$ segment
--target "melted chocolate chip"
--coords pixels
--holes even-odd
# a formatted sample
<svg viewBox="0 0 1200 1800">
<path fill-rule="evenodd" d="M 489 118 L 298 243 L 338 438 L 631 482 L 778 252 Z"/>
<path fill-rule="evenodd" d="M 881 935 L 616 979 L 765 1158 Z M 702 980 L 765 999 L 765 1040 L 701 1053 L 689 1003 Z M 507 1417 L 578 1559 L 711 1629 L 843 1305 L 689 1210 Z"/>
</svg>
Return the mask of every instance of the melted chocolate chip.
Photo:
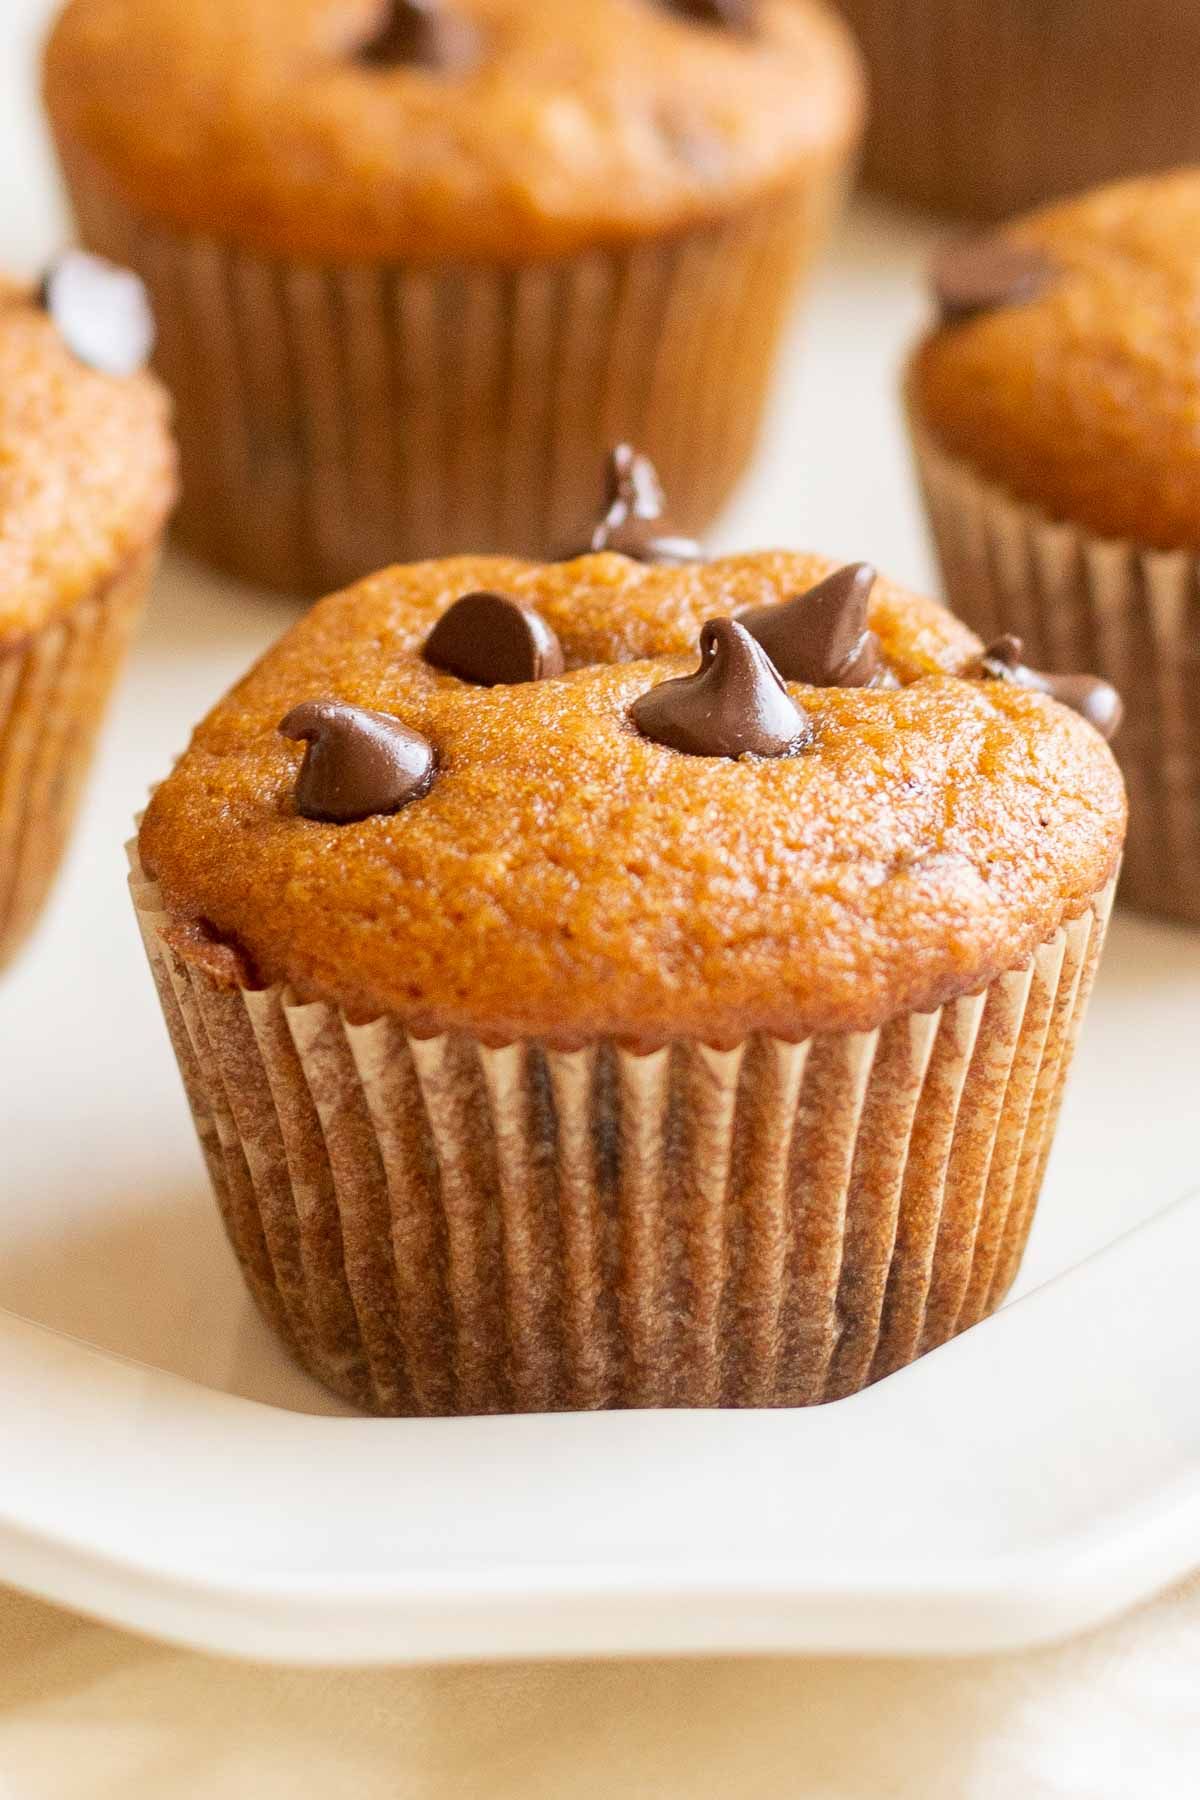
<svg viewBox="0 0 1200 1800">
<path fill-rule="evenodd" d="M 818 686 L 865 687 L 879 674 L 881 662 L 877 637 L 867 627 L 868 601 L 877 573 L 869 563 L 857 563 L 841 568 L 810 589 L 781 604 L 751 609 L 739 615 L 739 621 L 765 650 L 784 678 Z"/>
<path fill-rule="evenodd" d="M 147 364 L 155 343 L 155 326 L 147 291 L 136 274 L 85 251 L 71 250 L 58 257 L 43 274 L 38 293 L 39 302 L 53 320 L 65 344 L 80 361 L 101 373 L 122 377 L 132 376 Z"/>
<path fill-rule="evenodd" d="M 1022 639 L 1008 633 L 987 647 L 980 658 L 979 671 L 984 678 L 1005 680 L 1029 690 L 1046 694 L 1084 717 L 1107 741 L 1115 736 L 1123 718 L 1123 706 L 1119 693 L 1110 683 L 1098 677 L 1071 674 L 1057 675 L 1038 671 L 1024 664 Z"/>
<path fill-rule="evenodd" d="M 756 0 L 662 0 L 668 9 L 695 23 L 743 32 L 751 31 L 755 22 Z"/>
<path fill-rule="evenodd" d="M 288 738 L 307 741 L 308 746 L 296 781 L 295 798 L 297 811 L 307 819 L 336 823 L 349 823 L 393 813 L 425 793 L 432 784 L 436 764 L 431 744 L 392 716 L 327 699 L 306 701 L 291 709 L 278 728 Z"/>
<path fill-rule="evenodd" d="M 687 754 L 735 759 L 745 755 L 776 758 L 801 749 L 811 739 L 811 723 L 786 693 L 783 682 L 767 655 L 743 627 L 729 618 L 706 622 L 700 637 L 701 664 L 695 674 L 662 682 L 641 696 L 630 711 L 638 732 L 652 741 Z"/>
<path fill-rule="evenodd" d="M 473 24 L 441 0 L 384 0 L 378 25 L 369 39 L 357 47 L 357 59 L 375 67 L 416 66 L 442 73 L 460 73 L 478 60 L 479 40 Z"/>
<path fill-rule="evenodd" d="M 703 551 L 695 541 L 664 533 L 665 498 L 657 472 L 649 458 L 623 443 L 611 451 L 606 468 L 605 511 L 587 549 L 593 553 L 611 551 L 645 563 L 680 564 L 703 560 Z"/>
<path fill-rule="evenodd" d="M 936 253 L 931 266 L 931 280 L 944 324 L 958 323 L 990 311 L 1034 301 L 1055 281 L 1058 271 L 1048 256 L 1038 249 L 994 234 L 951 243 Z"/>
<path fill-rule="evenodd" d="M 434 627 L 422 652 L 427 663 L 461 678 L 484 686 L 530 682 L 561 674 L 565 664 L 557 636 L 537 612 L 503 595 L 480 591 L 463 596 L 452 605 Z"/>
</svg>

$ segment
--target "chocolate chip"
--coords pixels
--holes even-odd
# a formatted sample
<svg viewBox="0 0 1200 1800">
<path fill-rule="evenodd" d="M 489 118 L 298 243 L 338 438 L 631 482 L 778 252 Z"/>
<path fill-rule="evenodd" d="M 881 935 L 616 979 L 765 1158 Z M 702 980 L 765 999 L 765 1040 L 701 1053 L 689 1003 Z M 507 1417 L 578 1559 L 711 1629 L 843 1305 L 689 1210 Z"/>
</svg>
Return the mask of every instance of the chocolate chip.
<svg viewBox="0 0 1200 1800">
<path fill-rule="evenodd" d="M 53 320 L 65 344 L 80 361 L 101 373 L 122 377 L 132 376 L 146 365 L 154 348 L 155 328 L 151 307 L 144 285 L 136 274 L 88 252 L 73 250 L 60 255 L 43 274 L 38 293 L 39 303 Z"/>
<path fill-rule="evenodd" d="M 757 8 L 755 0 L 661 0 L 667 9 L 694 23 L 744 32 L 753 30 Z"/>
<path fill-rule="evenodd" d="M 1043 251 L 994 234 L 949 243 L 936 253 L 931 266 L 931 280 L 944 324 L 957 323 L 996 309 L 1028 303 L 1040 297 L 1059 275 L 1056 266 Z"/>
<path fill-rule="evenodd" d="M 649 458 L 623 443 L 610 453 L 606 467 L 605 512 L 584 553 L 614 552 L 642 562 L 677 565 L 703 560 L 703 552 L 697 542 L 663 532 L 665 499 L 657 471 Z"/>
<path fill-rule="evenodd" d="M 432 784 L 436 766 L 432 745 L 392 716 L 327 699 L 306 701 L 291 709 L 278 728 L 288 738 L 307 741 L 308 746 L 296 781 L 295 798 L 297 811 L 307 819 L 337 823 L 357 822 L 376 815 L 390 815 L 425 793 Z"/>
<path fill-rule="evenodd" d="M 856 563 L 841 568 L 810 589 L 781 604 L 751 609 L 739 615 L 739 621 L 765 650 L 784 678 L 820 686 L 865 687 L 879 674 L 881 662 L 877 637 L 867 628 L 868 601 L 877 573 L 869 563 Z"/>
<path fill-rule="evenodd" d="M 1083 716 L 1107 741 L 1116 735 L 1123 718 L 1123 704 L 1116 688 L 1101 678 L 1085 675 L 1043 673 L 1024 664 L 1022 639 L 1007 633 L 988 646 L 979 658 L 979 673 L 983 678 L 1006 680 L 1027 690 L 1045 694 Z"/>
<path fill-rule="evenodd" d="M 986 647 L 980 658 L 981 671 L 987 678 L 1000 679 L 1009 679 L 1022 667 L 1023 641 L 1015 634 L 1005 634 Z"/>
<path fill-rule="evenodd" d="M 783 682 L 767 655 L 743 627 L 729 618 L 706 622 L 700 636 L 701 667 L 692 675 L 662 682 L 639 697 L 630 712 L 638 732 L 652 741 L 687 754 L 735 759 L 745 755 L 776 758 L 801 749 L 811 738 L 811 723 L 786 693 Z"/>
<path fill-rule="evenodd" d="M 557 636 L 537 612 L 504 595 L 480 591 L 459 598 L 438 621 L 425 644 L 423 654 L 425 661 L 462 679 L 486 686 L 529 682 L 561 674 L 565 664 Z"/>
<path fill-rule="evenodd" d="M 441 0 L 384 0 L 378 25 L 367 41 L 356 46 L 358 60 L 375 67 L 416 66 L 442 73 L 460 73 L 478 61 L 479 39 L 473 24 Z"/>
</svg>

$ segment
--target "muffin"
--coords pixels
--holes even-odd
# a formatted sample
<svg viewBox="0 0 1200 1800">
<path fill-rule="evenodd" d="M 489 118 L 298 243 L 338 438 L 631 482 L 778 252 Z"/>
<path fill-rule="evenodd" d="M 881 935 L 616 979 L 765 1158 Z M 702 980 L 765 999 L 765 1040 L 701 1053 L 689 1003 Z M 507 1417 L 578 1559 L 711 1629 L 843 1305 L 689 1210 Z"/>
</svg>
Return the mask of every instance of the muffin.
<svg viewBox="0 0 1200 1800">
<path fill-rule="evenodd" d="M 1123 785 L 1101 735 L 1040 676 L 986 665 L 978 640 L 941 608 L 854 566 L 786 552 L 659 562 L 644 542 L 642 561 L 609 549 L 555 565 L 470 556 L 390 569 L 318 604 L 210 714 L 145 814 L 134 854 L 134 902 L 230 1238 L 261 1310 L 303 1366 L 363 1409 L 404 1414 L 637 1406 L 804 1405 L 852 1392 L 972 1323 L 1000 1302 L 1019 1264 L 1101 943 L 1124 830 Z M 1068 697 L 1097 718 L 1117 704 L 1103 683 L 1078 681 Z"/>
<path fill-rule="evenodd" d="M 73 252 L 50 268 L 38 291 L 0 279 L 0 966 L 8 961 L 32 924 L 58 867 L 111 685 L 144 596 L 173 492 L 173 460 L 164 395 L 152 378 L 140 372 L 152 332 L 144 293 L 135 277 Z"/>
<path fill-rule="evenodd" d="M 992 220 L 1104 182 L 1167 168 L 1200 157 L 1200 100 L 1195 77 L 1200 51 L 1200 11 L 1177 0 L 915 0 L 840 0 L 840 8 L 859 35 L 871 74 L 872 105 L 866 144 L 866 171 L 872 183 L 904 200 Z"/>
<path fill-rule="evenodd" d="M 1200 172 L 1182 172 L 1110 188 L 1033 216 L 990 238 L 950 246 L 933 272 L 943 317 L 912 358 L 907 387 L 917 455 L 950 604 L 981 637 L 1017 634 L 1031 660 L 1055 671 L 1094 666 L 1122 690 L 1129 715 L 1115 746 L 1129 786 L 1131 821 L 1122 894 L 1143 908 L 1200 924 L 1200 434 Z"/>
<path fill-rule="evenodd" d="M 814 0 L 317 0 L 71 0 L 47 46 L 44 94 L 84 239 L 142 272 L 161 320 L 158 367 L 176 397 L 184 484 L 179 530 L 197 552 L 255 582 L 321 594 L 393 561 L 475 550 L 545 557 L 579 544 L 596 510 L 599 460 L 609 443 L 630 436 L 648 447 L 671 485 L 679 527 L 693 533 L 709 523 L 748 462 L 792 288 L 823 237 L 859 136 L 863 85 L 847 31 Z"/>
</svg>

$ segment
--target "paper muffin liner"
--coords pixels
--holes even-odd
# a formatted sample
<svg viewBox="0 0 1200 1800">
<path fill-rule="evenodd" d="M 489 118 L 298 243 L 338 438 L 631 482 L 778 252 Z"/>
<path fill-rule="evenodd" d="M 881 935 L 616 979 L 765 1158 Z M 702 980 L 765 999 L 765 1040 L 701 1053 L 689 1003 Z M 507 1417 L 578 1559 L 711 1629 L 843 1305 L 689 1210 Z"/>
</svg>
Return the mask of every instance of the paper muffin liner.
<svg viewBox="0 0 1200 1800">
<path fill-rule="evenodd" d="M 1023 638 L 1029 663 L 1051 671 L 1100 674 L 1116 686 L 1125 702 L 1125 720 L 1112 746 L 1129 788 L 1130 814 L 1120 898 L 1140 908 L 1200 925 L 1200 559 L 1190 552 L 1151 552 L 1129 542 L 1101 539 L 1016 501 L 941 450 L 913 419 L 917 465 L 950 607 L 986 642 L 1008 632 Z"/>
<path fill-rule="evenodd" d="M 858 38 L 870 72 L 871 100 L 864 169 L 872 185 L 919 205 L 986 219 L 1002 219 L 1050 199 L 1137 174 L 1196 161 L 1200 154 L 1200 100 L 1194 75 L 1200 52 L 1200 17 L 1195 6 L 1172 0 L 1140 0 L 1136 8 L 1098 0 L 838 0 Z"/>
<path fill-rule="evenodd" d="M 641 1054 L 606 1040 L 563 1051 L 525 1040 L 493 1047 L 462 1033 L 416 1038 L 394 1016 L 354 1025 L 331 1004 L 299 1002 L 287 989 L 228 986 L 176 937 L 132 846 L 132 897 L 228 1237 L 258 1305 L 295 1357 L 319 1380 L 363 1409 L 388 1414 L 460 1414 L 631 1406 L 806 1405 L 846 1395 L 901 1366 L 992 1311 L 1013 1281 L 1027 1238 L 1075 1042 L 1105 936 L 1111 884 L 1020 967 L 935 1012 L 902 1015 L 871 1034 L 819 1035 L 798 1044 L 759 1034 L 726 1051 L 684 1041 Z"/>
<path fill-rule="evenodd" d="M 7 646 L 0 644 L 0 967 L 12 956 L 34 922 L 59 867 L 112 684 L 145 597 L 155 556 L 148 551 L 127 564 L 119 576 L 72 606 L 63 616 Z"/>
<path fill-rule="evenodd" d="M 159 327 L 156 368 L 174 394 L 185 492 L 176 527 L 194 551 L 252 581 L 314 593 L 332 590 L 390 563 L 471 551 L 550 557 L 585 546 L 600 515 L 605 452 L 625 439 L 653 457 L 670 498 L 672 527 L 695 534 L 716 514 L 750 457 L 792 288 L 824 236 L 843 186 L 843 168 L 824 164 L 802 183 L 719 224 L 637 244 L 509 269 L 469 265 L 316 266 L 263 257 L 144 221 L 113 196 L 89 165 L 59 145 L 84 243 L 139 272 L 150 290 Z"/>
</svg>

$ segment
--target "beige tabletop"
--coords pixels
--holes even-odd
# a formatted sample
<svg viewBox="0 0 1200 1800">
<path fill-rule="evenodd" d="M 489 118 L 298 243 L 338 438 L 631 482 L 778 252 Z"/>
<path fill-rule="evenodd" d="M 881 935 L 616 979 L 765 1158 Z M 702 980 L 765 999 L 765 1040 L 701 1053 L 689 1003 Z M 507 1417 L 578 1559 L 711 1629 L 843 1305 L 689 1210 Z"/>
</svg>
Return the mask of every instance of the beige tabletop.
<svg viewBox="0 0 1200 1800">
<path fill-rule="evenodd" d="M 1159 1800 L 1194 1795 L 1200 1776 L 1200 1577 L 1118 1623 L 1055 1651 L 966 1661 L 732 1660 L 507 1666 L 362 1672 L 269 1670 L 178 1652 L 78 1619 L 8 1591 L 0 1592 L 0 1800 L 351 1800 L 709 1800 Z"/>
</svg>

